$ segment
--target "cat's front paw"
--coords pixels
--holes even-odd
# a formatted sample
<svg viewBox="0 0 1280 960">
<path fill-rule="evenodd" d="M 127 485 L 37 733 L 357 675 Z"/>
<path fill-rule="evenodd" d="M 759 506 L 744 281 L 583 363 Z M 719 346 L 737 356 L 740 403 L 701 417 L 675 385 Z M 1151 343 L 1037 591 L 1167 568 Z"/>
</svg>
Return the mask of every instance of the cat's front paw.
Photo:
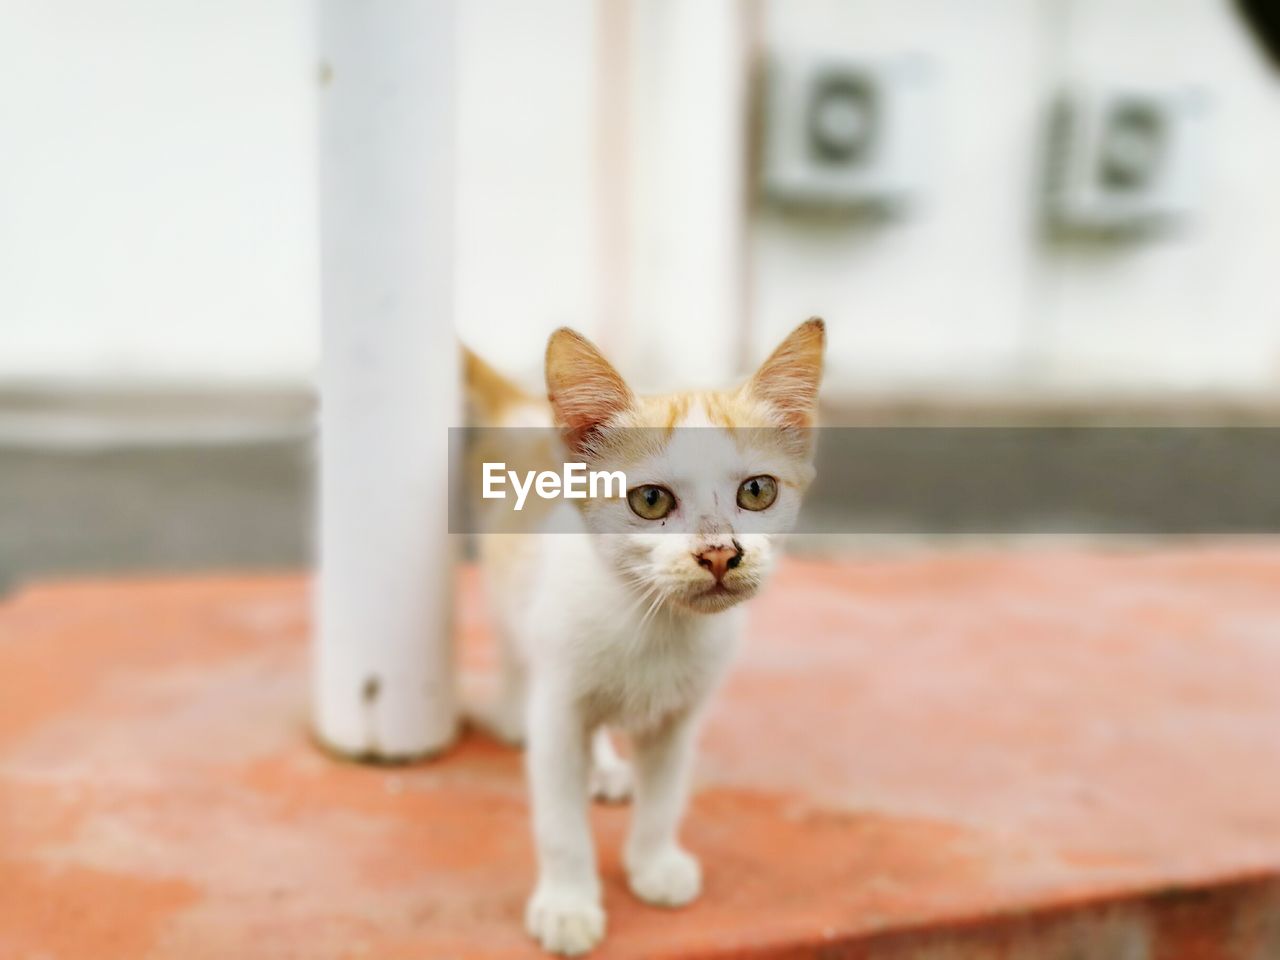
<svg viewBox="0 0 1280 960">
<path fill-rule="evenodd" d="M 602 940 L 605 930 L 605 915 L 597 896 L 573 887 L 540 884 L 526 906 L 525 922 L 528 933 L 537 940 L 544 950 L 566 956 L 579 956 L 588 952 Z"/>
<path fill-rule="evenodd" d="M 630 857 L 628 864 L 628 877 L 630 889 L 639 899 L 656 906 L 676 907 L 685 905 L 695 899 L 701 891 L 701 868 L 698 860 L 679 846 L 671 845 L 650 855 Z"/>
</svg>

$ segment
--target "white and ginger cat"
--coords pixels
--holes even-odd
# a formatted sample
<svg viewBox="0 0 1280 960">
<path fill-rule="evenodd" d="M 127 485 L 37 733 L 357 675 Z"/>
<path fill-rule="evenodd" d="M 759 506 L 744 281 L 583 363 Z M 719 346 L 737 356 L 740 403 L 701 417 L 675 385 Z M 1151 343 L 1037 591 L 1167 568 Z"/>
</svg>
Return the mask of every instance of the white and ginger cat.
<svg viewBox="0 0 1280 960">
<path fill-rule="evenodd" d="M 551 335 L 546 354 L 546 381 L 551 413 L 570 454 L 595 468 L 625 471 L 629 496 L 558 502 L 554 510 L 571 512 L 574 532 L 481 536 L 487 583 L 503 644 L 502 697 L 482 722 L 511 743 L 525 740 L 539 878 L 524 915 L 528 932 L 548 951 L 570 956 L 586 953 L 604 937 L 605 918 L 588 815 L 589 794 L 605 800 L 625 800 L 634 787 L 634 808 L 623 858 L 631 891 L 645 903 L 676 908 L 697 898 L 702 882 L 700 863 L 678 840 L 700 712 L 732 656 L 744 620 L 741 602 L 758 592 L 773 562 L 771 536 L 789 530 L 813 471 L 809 429 L 814 423 L 825 339 L 823 321 L 813 319 L 797 327 L 746 383 L 729 391 L 638 397 L 590 342 L 568 328 Z M 491 424 L 521 426 L 537 423 L 539 406 L 471 355 L 467 373 L 472 401 Z M 609 728 L 630 734 L 635 771 L 614 751 Z"/>
</svg>

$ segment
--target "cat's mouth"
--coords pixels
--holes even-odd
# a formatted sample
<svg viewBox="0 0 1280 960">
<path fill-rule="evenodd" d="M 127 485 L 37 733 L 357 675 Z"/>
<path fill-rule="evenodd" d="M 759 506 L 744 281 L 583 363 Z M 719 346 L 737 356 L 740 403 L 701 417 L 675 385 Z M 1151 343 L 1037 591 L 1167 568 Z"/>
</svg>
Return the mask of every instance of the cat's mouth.
<svg viewBox="0 0 1280 960">
<path fill-rule="evenodd" d="M 699 612 L 716 612 L 726 609 L 740 601 L 746 599 L 754 592 L 750 586 L 733 587 L 720 581 L 700 591 L 685 597 L 683 603 L 690 608 Z"/>
</svg>

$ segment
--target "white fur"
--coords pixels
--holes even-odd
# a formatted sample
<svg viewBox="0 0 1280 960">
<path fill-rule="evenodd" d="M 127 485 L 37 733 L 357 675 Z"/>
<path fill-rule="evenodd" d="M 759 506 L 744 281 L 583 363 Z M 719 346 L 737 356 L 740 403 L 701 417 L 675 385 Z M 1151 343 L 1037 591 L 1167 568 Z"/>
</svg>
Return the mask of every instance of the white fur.
<svg viewBox="0 0 1280 960">
<path fill-rule="evenodd" d="M 632 893 L 650 904 L 673 907 L 691 902 L 701 890 L 701 865 L 679 842 L 678 829 L 686 803 L 694 743 L 702 707 L 722 676 L 737 644 L 745 611 L 737 602 L 755 594 L 772 564 L 771 534 L 791 526 L 802 487 L 780 486 L 778 502 L 766 512 L 743 511 L 736 503 L 737 485 L 752 475 L 809 469 L 778 456 L 741 449 L 727 431 L 709 427 L 676 432 L 666 454 L 627 469 L 629 484 L 663 483 L 681 503 L 661 528 L 632 514 L 623 499 L 581 515 L 568 505 L 580 532 L 502 538 L 486 551 L 506 655 L 503 701 L 491 722 L 510 740 L 525 732 L 539 878 L 525 914 L 528 931 L 547 950 L 570 956 L 586 953 L 604 937 L 605 920 L 588 817 L 589 794 L 618 801 L 634 788 L 634 810 L 623 859 Z M 707 595 L 716 578 L 697 563 L 697 551 L 733 540 L 742 547 L 741 563 L 725 579 L 733 593 Z M 614 751 L 606 727 L 629 733 L 634 757 L 634 775 Z M 556 529 L 565 529 L 565 516 L 553 519 Z"/>
<path fill-rule="evenodd" d="M 540 877 L 526 916 L 529 931 L 548 950 L 573 955 L 591 948 L 603 934 L 599 884 L 587 815 L 588 794 L 593 776 L 597 792 L 618 791 L 618 781 L 628 779 L 627 768 L 602 738 L 605 725 L 631 733 L 636 764 L 635 811 L 624 858 L 634 893 L 651 902 L 680 906 L 695 897 L 701 887 L 696 862 L 679 848 L 676 832 L 685 801 L 691 747 L 698 710 L 719 679 L 734 649 L 741 611 L 710 615 L 655 606 L 603 563 L 589 535 L 562 534 L 542 536 L 537 585 L 521 638 L 527 645 L 527 758 Z M 594 775 L 589 760 L 594 751 L 597 765 Z"/>
</svg>

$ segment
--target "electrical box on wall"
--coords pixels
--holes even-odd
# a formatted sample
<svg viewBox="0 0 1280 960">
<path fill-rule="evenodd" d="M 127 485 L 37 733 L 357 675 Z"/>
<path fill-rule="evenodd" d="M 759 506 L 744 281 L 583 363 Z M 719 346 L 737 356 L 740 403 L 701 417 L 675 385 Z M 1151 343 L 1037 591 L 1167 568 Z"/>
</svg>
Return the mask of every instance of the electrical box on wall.
<svg viewBox="0 0 1280 960">
<path fill-rule="evenodd" d="M 921 193 L 925 178 L 928 68 L 919 56 L 876 60 L 817 54 L 789 53 L 772 57 L 765 80 L 763 128 L 762 186 L 766 197 L 783 205 L 855 211 L 868 209 L 888 213 L 899 212 Z"/>
<path fill-rule="evenodd" d="M 1102 90 L 1073 92 L 1061 98 L 1054 112 L 1049 159 L 1047 214 L 1051 226 L 1065 233 L 1123 234 L 1141 233 L 1177 224 L 1195 212 L 1201 199 L 1203 165 L 1207 144 L 1207 99 L 1195 90 L 1156 91 Z"/>
</svg>

